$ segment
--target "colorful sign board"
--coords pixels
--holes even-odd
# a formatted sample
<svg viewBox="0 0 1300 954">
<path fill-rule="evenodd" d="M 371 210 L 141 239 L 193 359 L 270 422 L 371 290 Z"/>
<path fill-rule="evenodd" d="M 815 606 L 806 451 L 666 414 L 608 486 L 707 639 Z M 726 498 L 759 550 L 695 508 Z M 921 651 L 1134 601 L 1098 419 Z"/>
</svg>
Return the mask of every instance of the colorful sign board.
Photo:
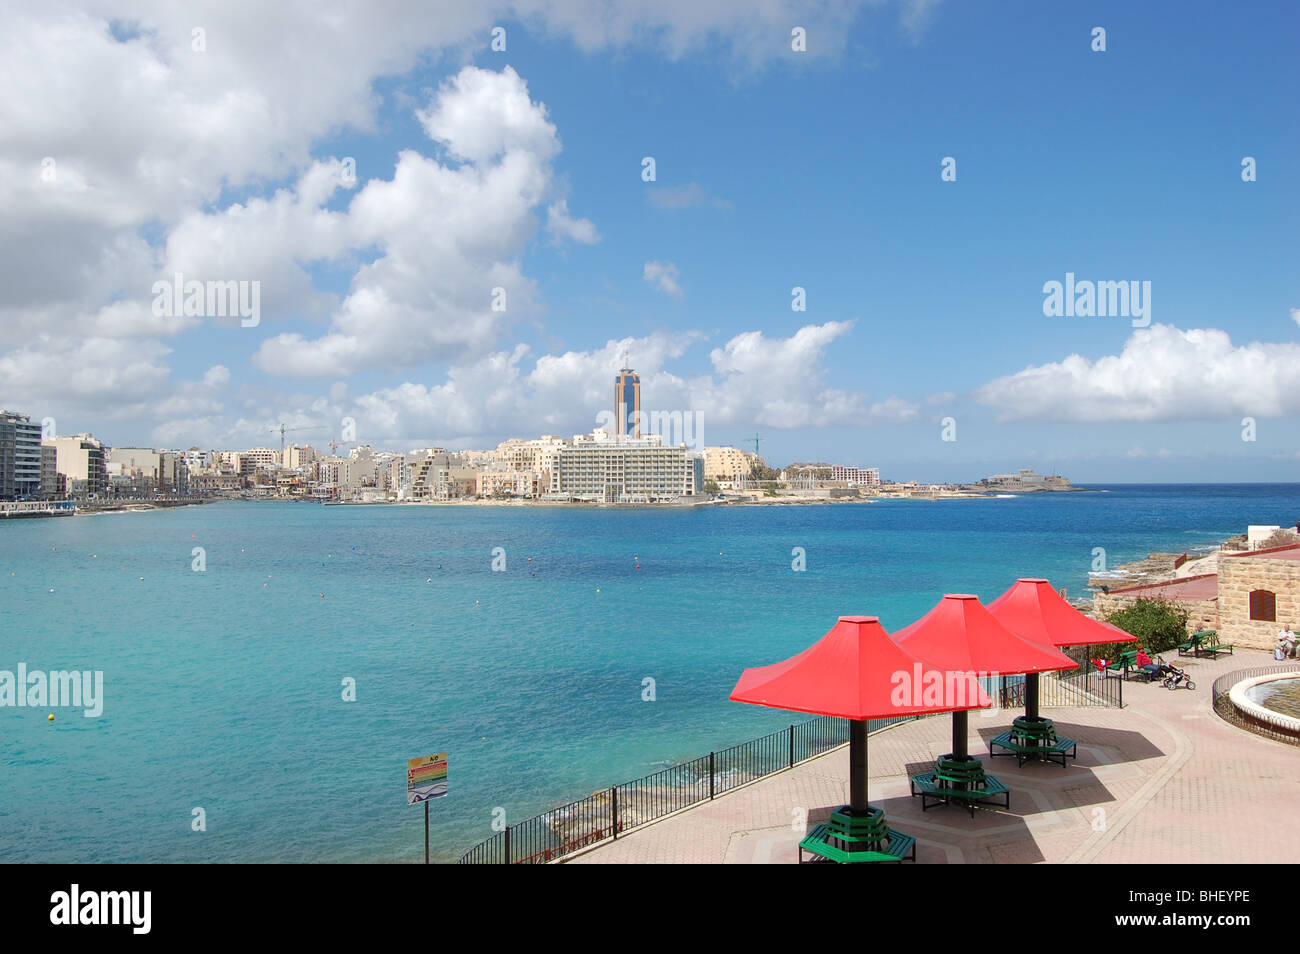
<svg viewBox="0 0 1300 954">
<path fill-rule="evenodd" d="M 407 803 L 412 804 L 447 795 L 447 752 L 408 760 L 407 775 Z"/>
</svg>

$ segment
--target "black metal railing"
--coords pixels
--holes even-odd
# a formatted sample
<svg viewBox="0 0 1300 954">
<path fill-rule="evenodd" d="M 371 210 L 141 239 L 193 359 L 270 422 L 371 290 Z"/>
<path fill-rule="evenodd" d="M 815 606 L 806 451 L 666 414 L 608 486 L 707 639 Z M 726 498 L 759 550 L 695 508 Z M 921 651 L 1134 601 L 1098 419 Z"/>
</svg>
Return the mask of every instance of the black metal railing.
<svg viewBox="0 0 1300 954">
<path fill-rule="evenodd" d="M 1123 708 L 1123 679 L 1099 675 L 1090 665 L 1087 670 L 1072 671 L 1058 676 L 1052 673 L 1039 674 L 1039 707 Z M 985 687 L 1000 708 L 1012 709 L 1025 707 L 1025 677 L 1021 675 L 1000 677 L 995 686 Z"/>
<path fill-rule="evenodd" d="M 1300 671 L 1300 664 L 1293 663 L 1289 665 L 1277 665 L 1237 670 L 1217 677 L 1212 687 L 1212 705 L 1215 712 L 1226 721 L 1238 727 L 1277 741 L 1300 746 L 1300 737 L 1262 720 L 1253 718 L 1240 712 L 1230 700 L 1231 688 L 1239 681 L 1257 676 Z"/>
<path fill-rule="evenodd" d="M 547 863 L 606 839 L 615 839 L 623 832 L 711 798 L 824 753 L 848 742 L 848 720 L 821 716 L 803 723 L 685 762 L 641 778 L 615 786 L 512 825 L 464 853 L 458 863 Z M 871 721 L 871 731 L 915 717 Z"/>
<path fill-rule="evenodd" d="M 463 864 L 504 863 L 547 863 L 607 839 L 616 839 L 624 832 L 818 756 L 848 742 L 848 720 L 821 716 L 813 719 L 601 791 L 510 826 L 470 849 L 458 861 Z M 1040 677 L 1040 706 L 1122 707 L 1122 680 L 1096 678 L 1091 672 L 1078 672 L 1059 679 L 1053 675 Z M 981 678 L 981 683 L 998 708 L 1015 709 L 1024 706 L 1024 676 Z M 927 716 L 906 716 L 868 721 L 869 732 Z"/>
</svg>

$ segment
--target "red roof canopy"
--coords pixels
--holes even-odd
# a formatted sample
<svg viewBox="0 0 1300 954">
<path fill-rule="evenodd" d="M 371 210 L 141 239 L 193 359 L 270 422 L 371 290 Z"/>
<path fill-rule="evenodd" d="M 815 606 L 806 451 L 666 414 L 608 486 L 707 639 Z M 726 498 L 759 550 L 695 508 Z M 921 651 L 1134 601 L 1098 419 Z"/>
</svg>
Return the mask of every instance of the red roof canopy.
<svg viewBox="0 0 1300 954">
<path fill-rule="evenodd" d="M 1089 618 L 1070 605 L 1045 579 L 1022 578 L 988 606 L 988 610 L 1000 623 L 1020 636 L 1042 643 L 1059 647 L 1121 642 L 1136 642 L 1138 638 L 1111 624 Z"/>
<path fill-rule="evenodd" d="M 745 669 L 731 695 L 731 700 L 783 709 L 860 720 L 988 707 L 992 703 L 973 677 L 964 673 L 947 673 L 920 660 L 897 645 L 874 616 L 845 616 L 820 640 L 794 657 L 768 666 Z M 937 685 L 943 687 L 941 692 L 933 691 Z"/>
<path fill-rule="evenodd" d="M 1078 664 L 1055 648 L 1017 635 L 993 617 L 974 595 L 947 594 L 922 618 L 895 633 L 892 638 L 900 647 L 936 666 L 946 670 L 1006 675 L 1078 668 Z"/>
</svg>

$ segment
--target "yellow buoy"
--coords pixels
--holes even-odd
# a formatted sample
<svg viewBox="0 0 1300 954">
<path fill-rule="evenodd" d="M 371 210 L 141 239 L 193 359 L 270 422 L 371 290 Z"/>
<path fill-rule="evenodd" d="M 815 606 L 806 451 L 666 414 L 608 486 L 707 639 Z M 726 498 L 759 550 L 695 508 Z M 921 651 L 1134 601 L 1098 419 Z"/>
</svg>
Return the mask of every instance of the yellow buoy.
<svg viewBox="0 0 1300 954">
<path fill-rule="evenodd" d="M 53 715 L 52 713 L 48 715 L 48 721 L 54 721 L 54 713 Z"/>
</svg>

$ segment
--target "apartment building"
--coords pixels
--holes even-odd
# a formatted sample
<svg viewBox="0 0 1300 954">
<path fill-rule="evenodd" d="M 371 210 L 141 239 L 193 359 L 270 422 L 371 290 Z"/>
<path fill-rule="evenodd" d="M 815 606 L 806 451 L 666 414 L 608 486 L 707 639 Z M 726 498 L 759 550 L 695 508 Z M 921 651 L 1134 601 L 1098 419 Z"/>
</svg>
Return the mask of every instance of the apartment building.
<svg viewBox="0 0 1300 954">
<path fill-rule="evenodd" d="M 58 438 L 43 441 L 43 446 L 53 447 L 56 452 L 56 469 L 66 480 L 68 493 L 75 496 L 104 494 L 108 486 L 105 449 L 102 443 L 88 434 L 81 434 L 72 437 Z"/>
<path fill-rule="evenodd" d="M 475 496 L 477 490 L 478 470 L 466 466 L 461 456 L 441 450 L 408 463 L 408 482 L 405 486 L 402 496 L 408 499 L 443 501 Z"/>
<path fill-rule="evenodd" d="M 59 500 L 65 498 L 67 491 L 67 482 L 65 477 L 58 472 L 57 465 L 57 452 L 55 448 L 41 444 L 41 463 L 40 496 L 42 500 Z"/>
<path fill-rule="evenodd" d="M 245 476 L 251 475 L 259 469 L 268 470 L 280 466 L 280 452 L 273 448 L 259 447 L 238 452 L 237 472 Z"/>
<path fill-rule="evenodd" d="M 761 463 L 760 459 L 755 455 L 731 446 L 719 446 L 717 447 L 705 447 L 703 452 L 704 468 L 704 479 L 710 481 L 733 482 L 749 475 L 756 463 Z"/>
<path fill-rule="evenodd" d="M 511 470 L 486 470 L 478 472 L 476 491 L 479 496 L 490 496 L 505 495 L 517 497 L 534 497 L 538 495 L 542 486 L 539 481 L 539 475 L 533 471 Z"/>
<path fill-rule="evenodd" d="M 42 441 L 40 424 L 31 422 L 29 415 L 0 410 L 0 500 L 36 499 L 41 494 L 41 453 Z"/>
</svg>

